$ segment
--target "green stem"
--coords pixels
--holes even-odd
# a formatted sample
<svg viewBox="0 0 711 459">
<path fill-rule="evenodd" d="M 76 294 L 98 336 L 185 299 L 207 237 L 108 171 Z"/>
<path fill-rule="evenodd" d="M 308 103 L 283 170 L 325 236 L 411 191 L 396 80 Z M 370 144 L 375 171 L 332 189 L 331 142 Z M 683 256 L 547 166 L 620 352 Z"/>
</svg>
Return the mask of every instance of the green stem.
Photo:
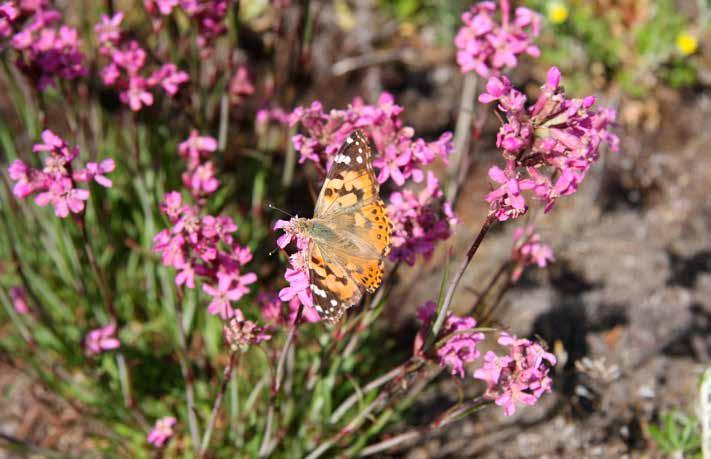
<svg viewBox="0 0 711 459">
<path fill-rule="evenodd" d="M 202 459 L 205 455 L 210 442 L 216 418 L 226 391 L 229 380 L 230 381 L 237 354 L 233 352 L 230 355 L 229 361 L 223 373 L 223 378 L 211 412 L 211 415 L 207 425 L 206 430 L 203 436 L 199 453 L 199 457 Z"/>
</svg>

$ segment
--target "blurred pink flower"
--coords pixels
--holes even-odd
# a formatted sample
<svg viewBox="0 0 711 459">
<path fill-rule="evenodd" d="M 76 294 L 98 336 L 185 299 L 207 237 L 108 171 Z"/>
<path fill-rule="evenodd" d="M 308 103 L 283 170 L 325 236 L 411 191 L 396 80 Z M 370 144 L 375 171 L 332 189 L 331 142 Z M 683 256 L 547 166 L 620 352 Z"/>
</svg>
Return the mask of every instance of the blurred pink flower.
<svg viewBox="0 0 711 459">
<path fill-rule="evenodd" d="M 606 142 L 614 152 L 618 147 L 618 137 L 611 132 L 610 128 L 615 119 L 615 111 L 610 109 L 591 109 L 596 99 L 591 96 L 580 99 L 567 99 L 560 85 L 561 72 L 553 66 L 548 72 L 546 84 L 542 87 L 540 95 L 533 105 L 525 107 L 527 99 L 525 95 L 513 88 L 506 76 L 490 78 L 486 86 L 486 92 L 480 95 L 479 101 L 483 103 L 499 102 L 497 108 L 505 114 L 506 122 L 500 129 L 496 141 L 506 161 L 506 168 L 502 170 L 494 165 L 489 172 L 490 178 L 502 186 L 487 195 L 491 213 L 502 221 L 522 215 L 528 210 L 521 190 L 532 190 L 534 195 L 544 202 L 547 213 L 559 197 L 575 193 L 592 165 L 598 160 L 600 146 Z M 524 172 L 529 178 L 520 178 Z"/>
<path fill-rule="evenodd" d="M 136 40 L 128 39 L 122 32 L 120 27 L 124 16 L 122 12 L 118 12 L 114 16 L 110 17 L 103 15 L 100 23 L 95 26 L 95 30 L 98 36 L 100 53 L 108 58 L 109 62 L 100 72 L 103 83 L 107 86 L 115 88 L 119 91 L 120 100 L 133 111 L 140 111 L 145 107 L 153 105 L 155 99 L 154 88 L 161 86 L 166 95 L 171 97 L 176 95 L 182 85 L 189 81 L 189 76 L 186 72 L 178 70 L 177 66 L 171 63 L 164 63 L 150 72 L 147 63 L 148 54 Z"/>
<path fill-rule="evenodd" d="M 57 11 L 49 8 L 44 4 L 36 4 L 20 3 L 19 8 L 15 2 L 4 2 L 0 7 L 0 37 L 7 38 L 11 37 L 9 44 L 16 54 L 15 65 L 41 92 L 48 86 L 54 86 L 56 79 L 70 80 L 85 76 L 88 72 L 84 62 L 85 57 L 81 49 L 81 42 L 76 29 L 60 24 L 63 16 Z"/>
<path fill-rule="evenodd" d="M 121 344 L 116 335 L 116 324 L 112 322 L 108 325 L 104 327 L 92 330 L 88 333 L 85 339 L 85 347 L 87 355 L 94 355 L 99 354 L 107 350 L 111 350 L 119 348 Z"/>
<path fill-rule="evenodd" d="M 232 277 L 219 273 L 217 275 L 218 282 L 216 286 L 203 283 L 202 290 L 214 298 L 208 306 L 208 313 L 215 315 L 219 315 L 225 320 L 234 316 L 235 313 L 230 302 L 239 300 L 246 293 L 241 286 L 234 286 Z"/>
<path fill-rule="evenodd" d="M 498 356 L 492 351 L 486 352 L 484 365 L 474 372 L 474 378 L 484 380 L 488 386 L 484 397 L 494 400 L 497 405 L 502 407 L 506 416 L 512 416 L 515 412 L 517 403 L 532 405 L 536 403 L 543 393 L 551 391 L 552 381 L 548 375 L 551 366 L 556 365 L 556 359 L 554 355 L 548 352 L 539 344 L 502 332 L 499 339 L 498 343 L 509 348 L 509 355 Z"/>
<path fill-rule="evenodd" d="M 30 314 L 30 309 L 28 305 L 26 296 L 25 292 L 23 288 L 18 286 L 10 288 L 9 292 L 13 305 L 15 311 L 21 314 Z"/>
<path fill-rule="evenodd" d="M 67 217 L 70 212 L 76 214 L 82 212 L 85 206 L 84 202 L 89 198 L 89 192 L 86 190 L 74 188 L 71 179 L 63 177 L 52 182 L 49 186 L 49 190 L 38 194 L 35 199 L 36 204 L 43 206 L 50 204 L 54 206 L 56 216 L 63 218 Z"/>
<path fill-rule="evenodd" d="M 92 162 L 88 162 L 86 165 L 86 169 L 77 170 L 74 174 L 74 180 L 82 182 L 87 182 L 93 180 L 105 187 L 110 188 L 112 185 L 112 181 L 105 176 L 104 173 L 112 172 L 115 168 L 115 163 L 113 159 L 107 159 L 98 163 Z"/>
<path fill-rule="evenodd" d="M 514 235 L 514 248 L 513 246 L 511 257 L 515 264 L 511 277 L 512 282 L 517 282 L 526 267 L 534 264 L 542 268 L 551 262 L 555 261 L 552 249 L 547 245 L 540 242 L 540 237 L 535 231 L 533 226 L 529 225 L 524 228 L 516 228 Z"/>
<path fill-rule="evenodd" d="M 211 52 L 215 39 L 227 32 L 224 20 L 227 14 L 228 6 L 233 2 L 230 0 L 144 0 L 144 4 L 146 11 L 156 19 L 157 26 L 160 27 L 161 23 L 160 16 L 166 16 L 171 14 L 175 8 L 180 8 L 194 22 L 198 24 L 198 30 L 197 45 L 200 47 L 203 54 Z"/>
<path fill-rule="evenodd" d="M 509 0 L 500 0 L 500 21 L 495 18 L 497 8 L 494 1 L 485 1 L 477 3 L 462 15 L 463 26 L 456 35 L 454 43 L 457 48 L 457 61 L 463 73 L 474 71 L 482 77 L 487 77 L 492 73 L 496 75 L 505 67 L 510 69 L 517 65 L 519 55 L 525 53 L 537 58 L 540 54 L 538 47 L 533 44 L 533 40 L 538 36 L 540 25 L 540 16 L 529 9 L 522 7 L 516 8 L 514 21 L 511 23 Z"/>
<path fill-rule="evenodd" d="M 246 66 L 240 66 L 230 82 L 230 90 L 231 102 L 236 105 L 241 104 L 245 97 L 254 93 L 255 89 L 249 77 L 249 74 Z"/>
<path fill-rule="evenodd" d="M 158 420 L 147 436 L 147 442 L 161 449 L 165 444 L 174 434 L 173 427 L 176 423 L 176 418 L 171 416 L 165 417 Z"/>
<path fill-rule="evenodd" d="M 189 168 L 193 168 L 202 161 L 202 159 L 209 157 L 217 150 L 218 144 L 216 139 L 210 136 L 201 136 L 198 131 L 193 129 L 191 132 L 190 137 L 179 144 L 179 149 L 178 151 L 180 156 L 187 159 Z"/>
</svg>

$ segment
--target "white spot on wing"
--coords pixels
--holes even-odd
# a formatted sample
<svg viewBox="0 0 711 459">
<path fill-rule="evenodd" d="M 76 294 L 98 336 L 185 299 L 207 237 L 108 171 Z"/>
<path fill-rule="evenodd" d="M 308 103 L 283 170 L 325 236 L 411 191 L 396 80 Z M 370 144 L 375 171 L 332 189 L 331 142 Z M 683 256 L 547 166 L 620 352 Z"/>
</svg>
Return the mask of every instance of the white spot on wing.
<svg viewBox="0 0 711 459">
<path fill-rule="evenodd" d="M 338 303 L 335 299 L 331 299 L 330 304 L 331 302 L 331 305 L 335 307 L 335 305 L 336 307 Z"/>
<path fill-rule="evenodd" d="M 346 138 L 346 142 L 349 144 L 350 144 L 354 141 L 353 140 L 350 136 Z"/>
<path fill-rule="evenodd" d="M 361 164 L 363 161 L 361 156 L 358 156 L 356 159 L 359 164 Z"/>
</svg>

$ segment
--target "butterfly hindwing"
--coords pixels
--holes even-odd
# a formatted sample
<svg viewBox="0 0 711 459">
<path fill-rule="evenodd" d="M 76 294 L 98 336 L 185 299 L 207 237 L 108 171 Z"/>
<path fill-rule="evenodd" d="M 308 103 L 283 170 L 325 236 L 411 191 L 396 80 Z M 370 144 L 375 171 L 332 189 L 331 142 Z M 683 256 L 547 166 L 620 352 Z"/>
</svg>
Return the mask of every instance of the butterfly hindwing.
<svg viewBox="0 0 711 459">
<path fill-rule="evenodd" d="M 322 319 L 334 323 L 340 319 L 346 310 L 358 302 L 362 296 L 362 289 L 353 279 L 350 272 L 339 262 L 332 257 L 324 257 L 323 252 L 317 243 L 312 240 L 310 244 L 309 273 L 311 285 L 310 285 L 314 306 Z"/>
</svg>

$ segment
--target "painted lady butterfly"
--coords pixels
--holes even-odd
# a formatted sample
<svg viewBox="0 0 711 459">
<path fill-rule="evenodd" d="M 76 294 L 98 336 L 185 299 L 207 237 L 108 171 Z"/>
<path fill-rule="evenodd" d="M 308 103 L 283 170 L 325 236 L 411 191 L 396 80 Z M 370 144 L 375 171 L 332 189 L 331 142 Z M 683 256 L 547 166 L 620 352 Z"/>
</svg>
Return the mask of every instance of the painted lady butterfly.
<svg viewBox="0 0 711 459">
<path fill-rule="evenodd" d="M 347 138 L 335 157 L 317 200 L 313 219 L 299 219 L 296 230 L 309 241 L 306 261 L 309 269 L 310 287 L 315 307 L 321 318 L 334 324 L 342 317 L 346 310 L 360 301 L 365 290 L 373 293 L 382 282 L 384 259 L 389 253 L 392 227 L 387 215 L 384 203 L 379 196 L 379 186 L 371 162 L 374 147 L 360 130 L 356 130 Z"/>
</svg>

